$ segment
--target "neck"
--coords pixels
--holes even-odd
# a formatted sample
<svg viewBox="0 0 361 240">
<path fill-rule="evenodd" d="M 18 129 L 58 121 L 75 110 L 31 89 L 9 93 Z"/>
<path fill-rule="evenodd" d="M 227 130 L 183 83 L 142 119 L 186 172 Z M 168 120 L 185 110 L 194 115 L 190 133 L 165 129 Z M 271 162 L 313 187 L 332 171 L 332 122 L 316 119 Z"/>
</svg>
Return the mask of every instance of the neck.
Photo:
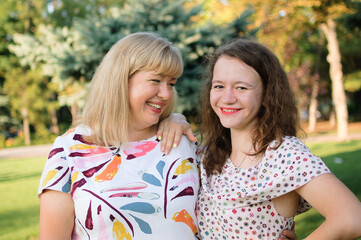
<svg viewBox="0 0 361 240">
<path fill-rule="evenodd" d="M 252 137 L 252 132 L 247 130 L 239 130 L 231 129 L 231 139 L 232 151 L 231 155 L 236 156 L 241 156 L 247 154 L 254 153 Z"/>
<path fill-rule="evenodd" d="M 239 130 L 233 131 L 231 129 L 231 137 L 232 151 L 230 157 L 231 160 L 237 168 L 248 168 L 253 167 L 263 160 L 262 159 L 263 155 L 262 154 L 254 155 L 252 154 L 255 154 L 255 150 L 253 146 L 252 136 L 252 132 L 250 131 L 243 131 Z"/>
<path fill-rule="evenodd" d="M 144 140 L 149 138 L 155 135 L 156 134 L 157 126 L 158 125 L 153 125 L 153 126 L 146 128 L 142 129 L 138 129 L 134 128 L 132 130 L 129 126 L 128 135 L 128 140 L 131 142 Z"/>
</svg>

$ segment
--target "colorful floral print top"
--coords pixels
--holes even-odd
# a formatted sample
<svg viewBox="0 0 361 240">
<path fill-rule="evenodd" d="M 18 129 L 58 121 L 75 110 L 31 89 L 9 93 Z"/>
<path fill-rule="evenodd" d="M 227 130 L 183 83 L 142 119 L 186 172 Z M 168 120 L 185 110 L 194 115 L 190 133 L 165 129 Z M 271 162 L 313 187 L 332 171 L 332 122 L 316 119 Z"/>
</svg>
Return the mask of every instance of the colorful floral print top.
<svg viewBox="0 0 361 240">
<path fill-rule="evenodd" d="M 197 197 L 199 186 L 199 178 L 197 165 L 196 146 L 183 137 L 178 147 L 174 149 L 166 157 L 160 150 L 160 144 L 155 136 L 144 141 L 132 142 L 121 148 L 107 148 L 94 145 L 85 141 L 82 136 L 90 133 L 83 127 L 78 127 L 57 138 L 47 160 L 41 179 L 38 193 L 41 194 L 44 189 L 56 190 L 71 194 L 75 209 L 75 224 L 72 239 L 120 239 L 124 240 L 137 239 L 141 240 L 154 239 L 197 239 L 197 223 L 195 214 Z"/>
<path fill-rule="evenodd" d="M 202 239 L 278 239 L 281 233 L 285 229 L 291 229 L 293 222 L 293 217 L 286 218 L 278 214 L 273 204 L 272 199 L 292 191 L 302 186 L 321 174 L 330 173 L 330 171 L 320 158 L 312 154 L 308 148 L 296 137 L 284 137 L 281 146 L 275 150 L 269 147 L 260 163 L 254 167 L 246 169 L 237 168 L 229 158 L 222 169 L 222 174 L 209 177 L 206 176 L 205 170 L 201 167 L 201 175 L 202 183 L 201 192 L 198 201 L 198 221 L 200 234 Z M 312 207 L 302 198 L 298 212 L 300 213 L 308 210 Z M 274 147 L 275 142 L 269 144 Z"/>
</svg>

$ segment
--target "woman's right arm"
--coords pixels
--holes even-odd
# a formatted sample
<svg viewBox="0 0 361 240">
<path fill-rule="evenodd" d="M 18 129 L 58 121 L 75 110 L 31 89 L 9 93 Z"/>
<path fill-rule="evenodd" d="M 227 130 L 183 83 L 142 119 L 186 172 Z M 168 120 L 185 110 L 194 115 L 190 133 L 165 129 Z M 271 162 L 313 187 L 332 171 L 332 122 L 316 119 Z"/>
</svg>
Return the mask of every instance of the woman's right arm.
<svg viewBox="0 0 361 240">
<path fill-rule="evenodd" d="M 52 190 L 45 190 L 40 196 L 40 217 L 39 236 L 39 240 L 46 240 L 50 239 L 55 240 L 67 240 L 71 239 L 71 235 L 74 227 L 74 206 L 73 201 L 70 194 L 58 191 Z"/>
</svg>

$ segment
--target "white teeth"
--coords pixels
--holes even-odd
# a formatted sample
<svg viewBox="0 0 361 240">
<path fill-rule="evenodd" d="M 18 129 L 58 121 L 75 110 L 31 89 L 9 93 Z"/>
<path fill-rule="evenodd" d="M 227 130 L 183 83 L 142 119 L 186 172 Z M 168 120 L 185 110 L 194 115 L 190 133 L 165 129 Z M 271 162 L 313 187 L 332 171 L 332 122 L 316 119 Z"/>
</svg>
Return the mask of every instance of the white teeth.
<svg viewBox="0 0 361 240">
<path fill-rule="evenodd" d="M 148 105 L 155 108 L 160 109 L 161 109 L 161 106 L 156 104 L 147 102 L 147 106 Z"/>
<path fill-rule="evenodd" d="M 231 110 L 233 109 L 226 109 L 222 108 L 223 111 L 226 112 L 234 112 L 238 110 L 235 109 Z"/>
</svg>

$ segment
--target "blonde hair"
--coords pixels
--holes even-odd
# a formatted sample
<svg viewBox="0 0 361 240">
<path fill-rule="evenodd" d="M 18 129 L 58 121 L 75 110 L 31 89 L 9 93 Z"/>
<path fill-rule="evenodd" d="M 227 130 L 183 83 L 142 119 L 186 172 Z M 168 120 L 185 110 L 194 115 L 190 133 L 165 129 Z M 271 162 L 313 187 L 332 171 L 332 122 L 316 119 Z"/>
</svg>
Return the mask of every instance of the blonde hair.
<svg viewBox="0 0 361 240">
<path fill-rule="evenodd" d="M 138 71 L 153 71 L 157 74 L 179 78 L 183 71 L 183 61 L 179 50 L 172 45 L 168 40 L 150 32 L 139 32 L 128 35 L 115 43 L 104 57 L 94 75 L 90 85 L 90 89 L 85 107 L 82 114 L 81 123 L 89 127 L 92 131 L 92 135 L 86 139 L 96 144 L 108 146 L 118 146 L 122 143 L 128 142 L 128 124 L 130 119 L 128 88 L 128 80 Z M 174 109 L 176 101 L 176 93 L 174 89 L 173 99 L 164 112 L 160 117 L 160 121 L 172 113 Z"/>
</svg>

